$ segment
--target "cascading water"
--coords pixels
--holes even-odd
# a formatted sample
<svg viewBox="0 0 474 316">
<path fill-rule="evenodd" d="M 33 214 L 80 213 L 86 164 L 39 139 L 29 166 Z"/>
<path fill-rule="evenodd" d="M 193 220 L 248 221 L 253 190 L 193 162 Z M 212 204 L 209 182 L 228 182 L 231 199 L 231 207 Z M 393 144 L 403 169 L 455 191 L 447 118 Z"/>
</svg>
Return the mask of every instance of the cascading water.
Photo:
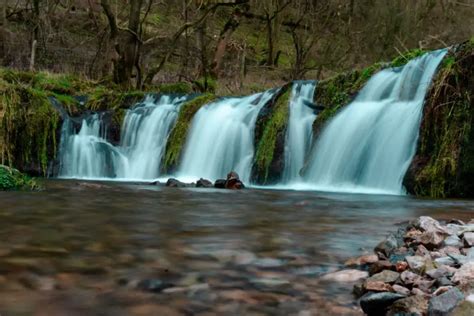
<svg viewBox="0 0 474 316">
<path fill-rule="evenodd" d="M 307 105 L 313 103 L 313 99 L 316 81 L 300 81 L 293 84 L 291 97 L 289 107 L 289 121 L 286 136 L 284 158 L 285 156 L 285 165 L 283 173 L 283 183 L 288 183 L 297 181 L 301 178 L 300 171 L 303 167 L 306 155 L 307 155 L 312 139 L 312 125 L 316 117 L 315 111 Z"/>
<path fill-rule="evenodd" d="M 177 118 L 179 110 L 179 106 L 185 99 L 184 97 L 178 98 L 172 98 L 168 96 L 162 96 L 156 103 L 153 97 L 148 96 L 145 101 L 127 112 L 124 122 L 123 129 L 123 135 L 121 143 L 121 149 L 125 157 L 124 162 L 117 171 L 118 178 L 145 180 L 156 179 L 159 175 L 160 165 L 164 152 L 169 134 Z"/>
<path fill-rule="evenodd" d="M 60 148 L 60 168 L 59 173 L 60 177 L 71 178 L 101 178 L 110 177 L 113 173 L 115 163 L 121 155 L 114 147 L 105 140 L 104 135 L 104 130 L 101 123 L 101 118 L 99 114 L 95 114 L 82 121 L 82 125 L 78 133 L 75 134 L 72 122 L 68 118 L 64 123 L 62 129 L 62 138 Z"/>
<path fill-rule="evenodd" d="M 105 134 L 100 114 L 95 114 L 83 121 L 79 133 L 75 134 L 70 120 L 66 120 L 63 126 L 60 154 L 60 167 L 59 176 L 69 178 L 115 178 L 131 180 L 152 180 L 159 176 L 160 164 L 168 136 L 178 114 L 180 105 L 185 101 L 187 97 L 172 97 L 164 95 L 157 100 L 152 96 L 147 96 L 144 101 L 135 106 L 127 112 L 122 129 L 122 140 L 120 146 L 115 147 L 105 139 Z"/>
<path fill-rule="evenodd" d="M 439 50 L 424 55 L 411 61 L 403 67 L 383 70 L 372 77 L 355 100 L 330 121 L 323 131 L 314 148 L 306 177 L 306 180 L 318 190 L 360 192 L 371 192 L 393 194 L 405 193 L 402 184 L 403 178 L 415 153 L 425 95 L 438 66 L 445 55 L 447 50 Z"/>
<path fill-rule="evenodd" d="M 275 92 L 274 89 L 266 92 L 240 98 L 226 98 L 204 106 L 198 111 L 193 119 L 184 151 L 184 155 L 178 177 L 194 180 L 202 177 L 212 180 L 225 177 L 229 171 L 235 170 L 243 181 L 248 183 L 250 178 L 251 166 L 254 153 L 254 129 L 258 114 L 261 108 L 271 99 Z"/>
</svg>

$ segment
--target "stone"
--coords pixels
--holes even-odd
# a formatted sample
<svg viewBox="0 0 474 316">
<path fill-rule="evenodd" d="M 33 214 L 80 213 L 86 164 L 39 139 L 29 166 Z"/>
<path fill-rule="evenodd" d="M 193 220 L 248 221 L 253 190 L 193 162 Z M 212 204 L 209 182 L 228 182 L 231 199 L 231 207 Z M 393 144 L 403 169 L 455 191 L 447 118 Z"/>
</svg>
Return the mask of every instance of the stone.
<svg viewBox="0 0 474 316">
<path fill-rule="evenodd" d="M 404 239 L 415 240 L 421 235 L 422 235 L 422 232 L 420 230 L 413 228 L 406 232 L 405 236 L 404 234 Z"/>
<path fill-rule="evenodd" d="M 420 276 L 408 270 L 406 270 L 400 274 L 400 278 L 404 284 L 409 285 L 413 284 L 416 280 L 420 278 Z"/>
<path fill-rule="evenodd" d="M 144 291 L 158 293 L 163 291 L 164 289 L 174 287 L 174 285 L 170 283 L 162 281 L 163 280 L 157 279 L 147 279 L 140 281 L 137 286 L 140 289 Z"/>
<path fill-rule="evenodd" d="M 421 278 L 421 277 L 414 281 L 414 286 L 426 293 L 431 293 L 431 287 L 435 284 L 436 280 L 429 280 L 425 278 Z"/>
<path fill-rule="evenodd" d="M 227 174 L 227 177 L 225 187 L 227 189 L 231 189 L 233 190 L 237 189 L 241 189 L 245 188 L 244 184 L 242 182 L 239 177 L 239 175 L 234 171 L 232 171 Z"/>
<path fill-rule="evenodd" d="M 385 283 L 381 281 L 374 281 L 367 280 L 364 282 L 363 289 L 364 287 L 365 291 L 382 292 L 393 292 L 393 289 L 391 285 L 387 283 Z"/>
<path fill-rule="evenodd" d="M 429 249 L 434 249 L 438 247 L 443 243 L 445 238 L 444 238 L 446 234 L 435 231 L 428 231 L 421 234 L 423 235 L 418 236 L 417 241 L 425 246 Z"/>
<path fill-rule="evenodd" d="M 167 187 L 182 188 L 187 186 L 186 184 L 176 179 L 172 178 L 171 178 L 167 180 L 166 185 Z"/>
<path fill-rule="evenodd" d="M 426 257 L 424 256 L 430 255 L 430 251 L 422 244 L 421 244 L 417 246 L 417 249 L 415 254 L 419 256 Z"/>
<path fill-rule="evenodd" d="M 440 316 L 449 315 L 450 312 L 454 310 L 459 303 L 464 299 L 464 296 L 460 290 L 456 288 L 453 288 L 438 296 L 434 296 L 430 299 L 428 309 L 428 316 Z"/>
<path fill-rule="evenodd" d="M 428 308 L 428 299 L 423 296 L 419 295 L 407 297 L 396 301 L 391 305 L 387 315 L 426 315 Z"/>
<path fill-rule="evenodd" d="M 402 286 L 397 284 L 394 284 L 392 287 L 395 292 L 403 295 L 408 296 L 410 294 L 410 290 L 405 287 Z"/>
<path fill-rule="evenodd" d="M 23 273 L 19 278 L 19 280 L 24 286 L 34 290 L 45 291 L 50 291 L 54 290 L 56 286 L 56 282 L 54 278 L 44 276 L 40 276 L 32 273 Z"/>
<path fill-rule="evenodd" d="M 456 284 L 469 284 L 473 282 L 474 282 L 474 261 L 472 261 L 465 264 L 458 269 L 454 274 L 452 278 L 452 281 Z"/>
<path fill-rule="evenodd" d="M 375 274 L 366 280 L 369 281 L 380 281 L 384 283 L 393 283 L 399 279 L 400 274 L 394 271 L 389 270 L 385 270 L 381 272 L 376 274 Z"/>
<path fill-rule="evenodd" d="M 420 218 L 416 220 L 414 226 L 426 232 L 432 231 L 447 234 L 449 233 L 446 230 L 446 228 L 442 227 L 440 223 L 436 220 L 430 217 L 426 216 L 421 216 Z"/>
<path fill-rule="evenodd" d="M 400 261 L 396 263 L 395 268 L 396 266 L 396 271 L 401 273 L 401 272 L 405 271 L 408 267 L 408 263 L 405 261 Z"/>
<path fill-rule="evenodd" d="M 364 255 L 356 258 L 352 258 L 348 260 L 345 262 L 345 266 L 350 267 L 354 267 L 363 266 L 369 264 L 374 263 L 378 261 L 378 256 L 374 254 L 370 254 L 372 255 Z"/>
<path fill-rule="evenodd" d="M 427 266 L 431 260 L 425 257 L 419 256 L 408 256 L 407 255 L 406 260 L 411 270 L 417 273 L 420 273 L 426 270 Z"/>
<path fill-rule="evenodd" d="M 439 265 L 454 266 L 456 264 L 455 260 L 450 257 L 446 257 L 448 256 L 444 257 L 437 258 L 434 260 L 435 264 L 439 266 Z"/>
<path fill-rule="evenodd" d="M 391 270 L 393 266 L 389 261 L 385 260 L 380 260 L 370 265 L 369 270 L 370 275 L 372 275 L 384 270 Z"/>
<path fill-rule="evenodd" d="M 398 246 L 398 243 L 396 237 L 392 234 L 386 238 L 386 239 L 381 242 L 375 247 L 375 251 L 383 254 L 388 258 Z"/>
<path fill-rule="evenodd" d="M 225 189 L 226 187 L 226 180 L 224 179 L 219 179 L 215 181 L 214 186 L 216 188 Z"/>
<path fill-rule="evenodd" d="M 391 305 L 396 301 L 405 298 L 405 296 L 397 293 L 386 292 L 374 293 L 369 292 L 360 298 L 359 302 L 362 309 L 366 314 L 371 315 L 385 315 L 388 308 Z"/>
<path fill-rule="evenodd" d="M 196 187 L 203 188 L 210 188 L 214 187 L 211 181 L 210 181 L 206 179 L 200 178 L 196 183 Z"/>
<path fill-rule="evenodd" d="M 446 277 L 442 277 L 436 280 L 437 286 L 449 286 L 453 285 L 452 281 L 448 278 Z"/>
<path fill-rule="evenodd" d="M 452 276 L 456 270 L 454 268 L 447 266 L 442 265 L 435 269 L 431 269 L 427 271 L 426 270 L 426 275 L 427 275 L 433 279 L 438 279 L 445 276 Z"/>
<path fill-rule="evenodd" d="M 470 247 L 474 246 L 474 232 L 466 232 L 468 233 L 464 233 L 463 238 L 464 244 L 467 246 L 465 247 Z"/>
<path fill-rule="evenodd" d="M 343 270 L 331 273 L 326 274 L 321 277 L 322 280 L 327 281 L 332 281 L 342 283 L 348 283 L 355 282 L 361 279 L 367 278 L 368 277 L 368 273 L 366 271 L 362 271 L 353 269 L 346 269 L 348 270 Z"/>
<path fill-rule="evenodd" d="M 450 246 L 446 246 L 438 250 L 439 253 L 442 257 L 447 256 L 456 255 L 460 255 L 460 250 L 456 247 Z"/>
<path fill-rule="evenodd" d="M 440 287 L 433 292 L 434 297 L 435 296 L 438 296 L 448 291 L 454 287 L 451 286 L 442 286 Z"/>
<path fill-rule="evenodd" d="M 446 246 L 461 247 L 463 244 L 460 238 L 456 235 L 451 235 L 446 238 L 445 239 L 443 244 Z"/>
</svg>

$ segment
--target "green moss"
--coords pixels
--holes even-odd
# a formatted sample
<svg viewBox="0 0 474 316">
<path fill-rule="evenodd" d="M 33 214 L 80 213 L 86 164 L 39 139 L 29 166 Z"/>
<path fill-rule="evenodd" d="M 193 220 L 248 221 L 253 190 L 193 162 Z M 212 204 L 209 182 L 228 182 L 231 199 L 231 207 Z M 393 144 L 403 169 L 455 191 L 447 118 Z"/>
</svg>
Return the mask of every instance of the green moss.
<svg viewBox="0 0 474 316">
<path fill-rule="evenodd" d="M 190 94 L 192 91 L 192 87 L 189 83 L 185 82 L 177 82 L 179 83 L 160 84 L 158 88 L 159 92 L 163 94 Z"/>
<path fill-rule="evenodd" d="M 86 103 L 86 108 L 93 111 L 116 110 L 120 108 L 126 108 L 132 105 L 145 97 L 146 93 L 142 91 L 132 91 L 122 92 L 110 89 L 103 86 L 99 86 L 92 91 L 89 95 L 88 101 Z"/>
<path fill-rule="evenodd" d="M 210 77 L 206 77 L 195 80 L 193 83 L 196 91 L 214 93 L 217 89 L 217 81 L 214 79 Z"/>
<path fill-rule="evenodd" d="M 216 100 L 216 96 L 212 94 L 204 94 L 189 101 L 182 105 L 176 124 L 171 132 L 167 142 L 166 150 L 162 169 L 165 172 L 170 172 L 176 167 L 180 160 L 183 147 L 184 147 L 189 127 L 192 119 L 198 110 L 203 106 Z"/>
<path fill-rule="evenodd" d="M 0 164 L 0 191 L 13 190 L 37 190 L 41 187 L 36 183 L 36 181 L 25 175 L 21 173 L 17 170 Z"/>
<path fill-rule="evenodd" d="M 272 113 L 264 128 L 262 136 L 257 146 L 255 157 L 255 165 L 257 168 L 257 172 L 264 175 L 264 183 L 268 178 L 269 172 L 269 168 L 274 158 L 275 151 L 278 134 L 284 133 L 288 122 L 289 110 L 289 101 L 291 93 L 291 89 L 287 89 L 277 100 Z"/>
<path fill-rule="evenodd" d="M 420 132 L 419 144 L 415 160 L 419 162 L 411 167 L 404 182 L 410 192 L 420 196 L 429 196 L 434 198 L 447 197 L 469 197 L 474 195 L 474 184 L 472 180 L 474 173 L 474 135 L 472 125 L 474 118 L 473 94 L 472 87 L 474 83 L 474 59 L 473 46 L 467 43 L 456 52 L 450 51 L 445 58 L 428 94 L 425 104 L 424 114 Z"/>
<path fill-rule="evenodd" d="M 409 61 L 426 53 L 428 51 L 421 49 L 413 49 L 401 54 L 393 60 L 390 64 L 391 67 L 399 67 L 404 65 L 409 62 Z"/>
</svg>

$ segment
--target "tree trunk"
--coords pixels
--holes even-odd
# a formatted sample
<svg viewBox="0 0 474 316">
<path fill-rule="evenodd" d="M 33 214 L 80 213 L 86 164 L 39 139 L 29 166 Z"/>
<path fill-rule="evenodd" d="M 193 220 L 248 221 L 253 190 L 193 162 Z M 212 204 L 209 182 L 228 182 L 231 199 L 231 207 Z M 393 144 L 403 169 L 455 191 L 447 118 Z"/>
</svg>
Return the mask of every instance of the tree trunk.
<svg viewBox="0 0 474 316">
<path fill-rule="evenodd" d="M 274 50 L 273 33 L 272 20 L 271 18 L 267 16 L 266 22 L 267 28 L 267 42 L 268 48 L 267 59 L 266 64 L 269 66 L 273 65 L 274 59 Z"/>
<path fill-rule="evenodd" d="M 238 27 L 240 23 L 241 14 L 237 8 L 232 15 L 226 23 L 223 29 L 220 34 L 218 42 L 216 48 L 211 68 L 212 68 L 211 73 L 212 77 L 219 78 L 219 73 L 221 69 L 223 59 L 225 55 L 226 49 L 228 42 L 232 35 Z"/>
</svg>

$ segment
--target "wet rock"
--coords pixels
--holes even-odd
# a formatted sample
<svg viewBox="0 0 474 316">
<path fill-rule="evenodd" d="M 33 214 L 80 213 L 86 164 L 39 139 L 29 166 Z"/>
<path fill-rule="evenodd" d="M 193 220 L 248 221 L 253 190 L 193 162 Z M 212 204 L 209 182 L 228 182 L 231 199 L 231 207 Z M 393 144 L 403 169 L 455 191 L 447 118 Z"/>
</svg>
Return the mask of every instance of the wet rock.
<svg viewBox="0 0 474 316">
<path fill-rule="evenodd" d="M 225 186 L 226 189 L 230 189 L 234 190 L 237 189 L 241 189 L 245 188 L 244 184 L 242 182 L 239 177 L 239 175 L 234 171 L 230 171 L 232 172 L 228 173 L 226 181 Z"/>
<path fill-rule="evenodd" d="M 206 179 L 200 178 L 196 183 L 196 187 L 203 188 L 212 188 L 213 186 L 212 182 Z"/>
<path fill-rule="evenodd" d="M 436 258 L 434 261 L 436 265 L 440 265 L 451 266 L 457 265 L 456 264 L 455 260 L 450 257 L 442 257 L 440 258 Z"/>
<path fill-rule="evenodd" d="M 158 293 L 163 291 L 164 289 L 173 287 L 174 285 L 171 283 L 166 282 L 159 279 L 146 279 L 141 281 L 140 281 L 137 286 L 138 289 L 145 291 Z"/>
<path fill-rule="evenodd" d="M 219 179 L 215 181 L 214 186 L 216 188 L 225 189 L 226 187 L 226 180 L 224 179 Z"/>
<path fill-rule="evenodd" d="M 451 268 L 453 267 L 445 266 L 442 265 L 437 268 L 426 271 L 426 274 L 432 278 L 433 279 L 437 279 L 441 278 L 445 276 L 452 276 L 456 270 L 457 269 Z"/>
<path fill-rule="evenodd" d="M 448 233 L 444 227 L 442 227 L 440 223 L 436 220 L 430 217 L 426 216 L 422 216 L 418 219 L 414 221 L 414 226 L 426 232 L 437 232 L 441 233 L 448 234 Z"/>
<path fill-rule="evenodd" d="M 374 254 L 370 254 L 372 255 L 364 255 L 356 258 L 352 258 L 348 260 L 345 262 L 345 266 L 350 267 L 356 267 L 365 265 L 377 262 L 378 260 L 378 256 Z"/>
<path fill-rule="evenodd" d="M 384 315 L 390 305 L 391 305 L 396 301 L 405 298 L 405 296 L 397 293 L 385 292 L 379 293 L 368 293 L 361 297 L 360 301 L 360 305 L 362 309 L 366 314 L 371 315 Z"/>
<path fill-rule="evenodd" d="M 166 186 L 168 187 L 179 188 L 183 188 L 187 186 L 186 184 L 176 179 L 172 178 L 171 178 L 167 180 Z"/>
<path fill-rule="evenodd" d="M 370 275 L 372 275 L 380 272 L 384 270 L 391 270 L 393 266 L 389 261 L 385 260 L 381 260 L 376 262 L 369 267 L 369 271 Z"/>
<path fill-rule="evenodd" d="M 474 282 L 474 261 L 472 261 L 467 263 L 462 266 L 455 272 L 453 278 L 452 276 L 452 281 L 456 284 L 470 284 Z"/>
<path fill-rule="evenodd" d="M 368 273 L 366 271 L 362 271 L 353 269 L 347 269 L 349 270 L 344 270 L 331 273 L 329 273 L 321 277 L 322 280 L 327 281 L 331 281 L 343 283 L 348 283 L 355 282 L 361 279 L 366 278 L 368 277 Z"/>
<path fill-rule="evenodd" d="M 454 310 L 459 303 L 464 299 L 464 296 L 460 290 L 456 288 L 453 288 L 438 296 L 435 296 L 430 299 L 428 309 L 428 316 L 440 316 L 449 315 L 450 312 Z"/>
<path fill-rule="evenodd" d="M 391 305 L 389 311 L 386 315 L 425 315 L 427 311 L 428 307 L 428 299 L 423 296 L 416 295 L 414 296 L 407 297 L 396 301 Z"/>
<path fill-rule="evenodd" d="M 386 258 L 390 257 L 390 256 L 396 248 L 397 248 L 398 244 L 396 237 L 392 234 L 391 234 L 384 240 L 378 244 L 375 248 L 376 252 L 384 254 Z"/>
<path fill-rule="evenodd" d="M 469 247 L 470 247 L 474 246 L 474 232 L 467 232 L 469 233 L 464 233 L 463 240 L 466 246 Z"/>
<path fill-rule="evenodd" d="M 385 270 L 381 272 L 374 275 L 367 279 L 367 281 L 380 281 L 384 283 L 394 283 L 399 278 L 400 274 L 394 271 L 389 270 Z"/>
<path fill-rule="evenodd" d="M 401 286 L 401 285 L 396 284 L 392 286 L 393 290 L 397 293 L 407 296 L 410 294 L 410 290 L 405 287 Z"/>
</svg>

